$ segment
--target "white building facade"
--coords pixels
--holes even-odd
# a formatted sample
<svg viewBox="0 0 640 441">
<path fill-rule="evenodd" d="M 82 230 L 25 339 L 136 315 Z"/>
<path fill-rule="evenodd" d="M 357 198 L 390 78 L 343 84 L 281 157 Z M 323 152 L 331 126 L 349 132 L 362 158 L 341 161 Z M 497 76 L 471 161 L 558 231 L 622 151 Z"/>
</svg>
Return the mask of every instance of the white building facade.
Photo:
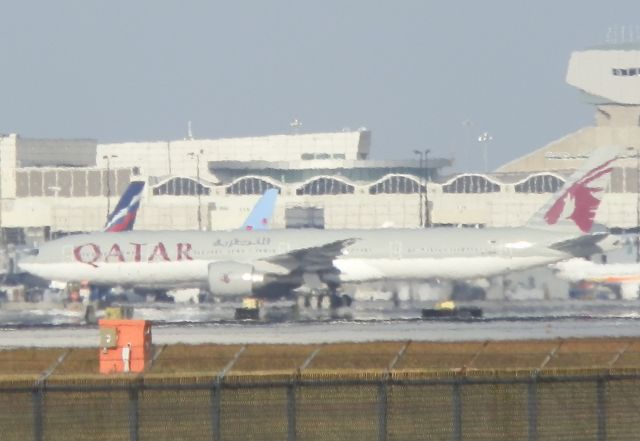
<svg viewBox="0 0 640 441">
<path fill-rule="evenodd" d="M 364 129 L 331 133 L 295 134 L 225 139 L 197 139 L 99 144 L 96 140 L 38 140 L 12 135 L 0 136 L 0 225 L 5 239 L 12 241 L 44 240 L 52 235 L 101 229 L 109 207 L 113 207 L 131 179 L 147 182 L 136 224 L 137 229 L 186 229 L 221 230 L 238 228 L 264 190 L 275 186 L 280 192 L 273 221 L 273 228 L 291 226 L 287 212 L 296 209 L 313 209 L 321 214 L 323 228 L 417 228 L 420 224 L 510 226 L 522 225 L 581 163 L 581 159 L 555 160 L 548 158 L 550 151 L 582 157 L 601 145 L 628 147 L 629 158 L 616 169 L 596 221 L 611 227 L 630 228 L 638 226 L 638 196 L 640 163 L 635 156 L 640 148 L 640 47 L 628 45 L 596 48 L 572 53 L 566 82 L 579 89 L 587 104 L 595 107 L 595 125 L 585 127 L 505 165 L 492 174 L 459 174 L 443 178 L 450 160 L 439 158 L 381 161 L 371 160 L 371 131 Z"/>
</svg>

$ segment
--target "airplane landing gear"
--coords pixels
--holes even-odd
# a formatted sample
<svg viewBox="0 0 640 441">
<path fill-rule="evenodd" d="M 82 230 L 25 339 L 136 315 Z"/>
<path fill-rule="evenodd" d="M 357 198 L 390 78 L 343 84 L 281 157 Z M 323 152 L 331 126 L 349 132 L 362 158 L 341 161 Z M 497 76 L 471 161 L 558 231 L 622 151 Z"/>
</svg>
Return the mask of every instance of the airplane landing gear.
<svg viewBox="0 0 640 441">
<path fill-rule="evenodd" d="M 330 294 L 330 308 L 333 310 L 343 307 L 350 307 L 353 301 L 351 297 L 345 294 L 340 294 L 335 292 Z"/>
<path fill-rule="evenodd" d="M 338 290 L 338 286 L 330 286 L 320 290 L 314 289 L 312 292 L 299 295 L 296 303 L 301 308 L 310 309 L 319 311 L 324 310 L 328 310 L 331 314 L 331 316 L 340 316 L 344 315 L 345 311 L 340 311 L 341 309 L 351 307 L 353 300 L 351 296 Z"/>
<path fill-rule="evenodd" d="M 400 307 L 400 298 L 399 293 L 398 291 L 394 289 L 392 293 L 391 300 L 392 298 L 393 305 L 396 309 Z"/>
</svg>

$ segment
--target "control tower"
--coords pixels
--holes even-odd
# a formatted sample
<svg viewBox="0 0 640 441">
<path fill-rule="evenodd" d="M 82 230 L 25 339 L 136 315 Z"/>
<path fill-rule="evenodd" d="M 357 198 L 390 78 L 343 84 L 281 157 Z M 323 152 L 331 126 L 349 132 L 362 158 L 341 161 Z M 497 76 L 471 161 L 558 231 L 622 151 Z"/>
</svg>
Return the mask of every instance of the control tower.
<svg viewBox="0 0 640 441">
<path fill-rule="evenodd" d="M 623 45 L 612 45 L 576 52 L 571 55 L 566 79 L 567 83 L 579 89 L 582 93 L 586 102 L 596 106 L 596 125 L 620 127 L 640 126 L 640 43 Z"/>
<path fill-rule="evenodd" d="M 544 156 L 550 152 L 560 152 L 578 155 L 585 155 L 597 147 L 606 145 L 628 147 L 640 150 L 640 37 L 636 41 L 618 42 L 613 41 L 604 45 L 573 52 L 570 57 L 566 78 L 568 84 L 578 89 L 586 103 L 594 107 L 595 115 L 595 125 L 582 128 L 548 144 L 540 149 L 510 162 L 497 169 L 498 172 L 530 172 L 535 171 L 573 169 L 579 166 L 579 162 L 571 160 L 557 161 L 550 161 Z"/>
</svg>

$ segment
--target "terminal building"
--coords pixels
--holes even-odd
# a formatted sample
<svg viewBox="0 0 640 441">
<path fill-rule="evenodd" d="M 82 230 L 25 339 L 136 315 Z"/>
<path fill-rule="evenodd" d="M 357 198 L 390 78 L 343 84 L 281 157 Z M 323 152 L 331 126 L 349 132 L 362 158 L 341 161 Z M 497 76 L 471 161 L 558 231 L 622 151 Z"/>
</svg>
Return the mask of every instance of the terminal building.
<svg viewBox="0 0 640 441">
<path fill-rule="evenodd" d="M 371 153 L 372 133 L 365 128 L 331 133 L 305 133 L 229 139 L 186 139 L 171 141 L 133 142 L 103 144 L 91 139 L 31 139 L 13 134 L 0 137 L 0 225 L 3 239 L 15 243 L 34 243 L 58 235 L 102 229 L 107 214 L 131 180 L 143 180 L 147 183 L 136 225 L 137 229 L 187 229 L 222 230 L 238 228 L 265 189 L 277 187 L 280 195 L 272 223 L 274 228 L 297 227 L 330 228 L 415 228 L 423 225 L 522 226 L 580 163 L 580 157 L 603 145 L 627 147 L 629 159 L 619 162 L 596 222 L 622 229 L 637 227 L 640 133 L 640 45 L 610 45 L 572 53 L 566 83 L 579 89 L 586 103 L 594 108 L 596 122 L 504 165 L 491 173 L 460 173 L 448 176 L 449 158 L 437 158 L 422 150 L 417 158 L 409 148 L 403 155 L 401 145 L 397 160 L 376 160 Z M 549 153 L 568 155 L 562 160 L 549 158 Z"/>
</svg>

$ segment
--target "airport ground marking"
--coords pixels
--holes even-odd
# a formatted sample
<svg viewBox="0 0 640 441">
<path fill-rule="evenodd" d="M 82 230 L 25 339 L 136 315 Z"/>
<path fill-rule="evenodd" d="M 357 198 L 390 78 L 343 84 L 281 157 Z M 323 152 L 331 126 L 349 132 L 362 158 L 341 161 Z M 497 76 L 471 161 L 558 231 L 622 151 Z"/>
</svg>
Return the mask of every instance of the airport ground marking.
<svg viewBox="0 0 640 441">
<path fill-rule="evenodd" d="M 547 355 L 541 364 L 538 368 L 537 371 L 539 371 L 545 368 L 546 366 L 553 358 L 560 349 L 564 342 L 563 340 L 560 340 L 557 346 L 554 347 Z"/>
<path fill-rule="evenodd" d="M 627 344 L 619 350 L 608 364 L 609 367 L 613 367 L 613 366 L 622 356 L 628 349 L 631 346 L 632 342 L 627 342 Z"/>
<path fill-rule="evenodd" d="M 233 367 L 241 355 L 246 349 L 247 345 L 244 345 L 235 353 L 233 357 L 229 362 L 217 376 L 216 380 L 219 384 L 222 381 L 227 374 Z"/>
<path fill-rule="evenodd" d="M 162 353 L 167 347 L 169 345 L 165 344 L 161 346 L 155 351 L 155 352 L 152 358 L 151 365 L 152 366 L 156 361 Z"/>
<path fill-rule="evenodd" d="M 398 363 L 404 355 L 406 351 L 411 343 L 411 339 L 404 344 L 395 356 L 390 363 L 387 368 L 387 373 L 388 373 L 393 370 Z"/>
<path fill-rule="evenodd" d="M 298 369 L 298 373 L 306 369 L 321 350 L 323 346 L 321 346 L 317 348 L 309 355 Z"/>
<path fill-rule="evenodd" d="M 478 351 L 477 350 L 467 364 L 462 367 L 463 368 L 467 368 L 472 367 L 472 366 L 477 359 L 482 353 L 485 349 L 490 343 L 490 341 L 486 340 Z"/>
<path fill-rule="evenodd" d="M 74 350 L 72 349 L 68 349 L 58 357 L 46 371 L 44 371 L 37 381 L 38 384 L 43 384 L 64 361 L 69 354 Z"/>
</svg>

